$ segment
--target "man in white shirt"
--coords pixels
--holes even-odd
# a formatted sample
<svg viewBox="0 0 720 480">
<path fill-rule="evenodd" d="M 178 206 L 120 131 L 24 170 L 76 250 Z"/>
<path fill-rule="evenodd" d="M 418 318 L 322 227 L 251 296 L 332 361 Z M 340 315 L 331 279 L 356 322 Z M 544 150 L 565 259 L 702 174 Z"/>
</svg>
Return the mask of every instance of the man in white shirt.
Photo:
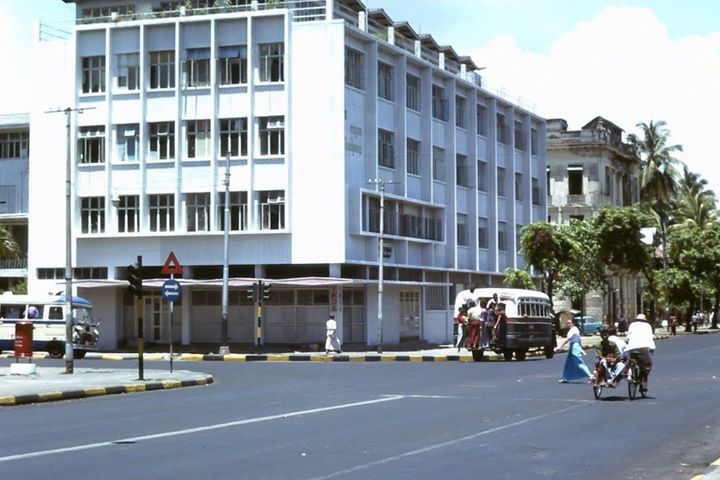
<svg viewBox="0 0 720 480">
<path fill-rule="evenodd" d="M 655 349 L 654 335 L 651 326 L 648 322 L 645 314 L 638 314 L 635 320 L 630 324 L 627 334 L 627 346 L 626 351 L 630 357 L 635 359 L 640 367 L 641 371 L 641 383 L 640 388 L 641 392 L 646 392 L 649 375 L 652 367 L 652 359 L 651 354 Z"/>
</svg>

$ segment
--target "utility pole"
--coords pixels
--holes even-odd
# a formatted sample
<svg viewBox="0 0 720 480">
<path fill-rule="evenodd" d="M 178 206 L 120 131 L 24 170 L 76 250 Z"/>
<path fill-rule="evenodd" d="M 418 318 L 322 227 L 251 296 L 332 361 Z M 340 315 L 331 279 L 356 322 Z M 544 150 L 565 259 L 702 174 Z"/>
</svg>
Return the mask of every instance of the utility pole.
<svg viewBox="0 0 720 480">
<path fill-rule="evenodd" d="M 229 261 L 228 256 L 229 252 L 230 204 L 229 192 L 230 176 L 230 146 L 228 143 L 228 149 L 226 155 L 226 164 L 224 184 L 225 188 L 224 207 L 224 253 L 223 274 L 222 297 L 221 340 L 222 344 L 219 350 L 219 355 L 224 355 L 229 354 L 228 337 L 228 303 Z"/>
<path fill-rule="evenodd" d="M 71 155 L 71 113 L 76 111 L 81 113 L 85 110 L 95 109 L 94 107 L 80 108 L 72 108 L 68 107 L 64 109 L 58 109 L 46 111 L 45 113 L 64 113 L 66 117 L 66 218 L 66 255 L 65 278 L 65 310 L 64 314 L 66 330 L 65 347 L 65 374 L 74 374 L 73 334 L 74 324 L 72 310 L 72 218 L 71 208 L 72 204 L 71 199 L 72 192 L 71 179 L 72 168 Z"/>
<path fill-rule="evenodd" d="M 375 184 L 379 189 L 380 195 L 379 229 L 378 262 L 378 301 L 377 340 L 377 352 L 382 354 L 383 332 L 383 294 L 384 272 L 384 207 L 385 185 L 398 183 L 396 182 L 388 182 L 378 178 L 368 179 L 368 183 Z"/>
</svg>

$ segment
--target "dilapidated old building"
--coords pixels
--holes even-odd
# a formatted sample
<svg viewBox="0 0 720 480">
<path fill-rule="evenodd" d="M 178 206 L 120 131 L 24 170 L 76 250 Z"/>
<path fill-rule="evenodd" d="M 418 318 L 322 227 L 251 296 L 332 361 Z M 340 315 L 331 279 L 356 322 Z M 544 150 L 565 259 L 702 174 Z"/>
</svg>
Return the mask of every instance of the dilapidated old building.
<svg viewBox="0 0 720 480">
<path fill-rule="evenodd" d="M 578 130 L 568 130 L 567 121 L 559 118 L 547 120 L 547 152 L 548 220 L 557 223 L 566 223 L 575 219 L 588 219 L 604 205 L 626 206 L 639 203 L 640 171 L 641 162 L 635 146 L 625 138 L 622 129 L 605 118 L 598 116 Z M 641 280 L 634 275 L 621 275 L 609 279 L 606 291 L 591 292 L 585 299 L 585 313 L 599 319 L 606 317 L 610 320 L 616 320 L 622 314 L 632 318 L 639 309 Z M 581 308 L 581 303 L 556 302 L 556 308 Z"/>
</svg>

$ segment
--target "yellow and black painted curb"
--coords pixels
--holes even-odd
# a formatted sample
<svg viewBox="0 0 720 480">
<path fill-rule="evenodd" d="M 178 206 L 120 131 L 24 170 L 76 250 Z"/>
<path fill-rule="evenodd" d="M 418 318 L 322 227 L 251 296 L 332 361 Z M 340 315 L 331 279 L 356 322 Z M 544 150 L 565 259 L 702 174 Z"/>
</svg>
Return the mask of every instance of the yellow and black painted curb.
<svg viewBox="0 0 720 480">
<path fill-rule="evenodd" d="M 424 355 L 419 353 L 415 354 L 371 353 L 367 354 L 355 353 L 328 354 L 320 353 L 265 354 L 228 354 L 224 355 L 211 353 L 209 354 L 180 354 L 174 357 L 174 360 L 193 362 L 207 361 L 226 362 L 302 362 L 325 363 L 350 363 L 409 362 L 413 363 L 434 362 L 473 362 L 473 356 L 469 353 Z M 101 356 L 103 360 L 136 360 L 136 357 L 125 356 L 114 354 Z M 482 362 L 503 361 L 502 356 L 494 354 L 486 355 L 482 357 Z M 168 360 L 167 355 L 158 354 L 149 358 L 146 354 L 144 359 L 152 361 L 157 360 Z M 527 357 L 544 356 L 543 352 L 528 352 Z"/>
<path fill-rule="evenodd" d="M 703 474 L 696 475 L 690 480 L 708 480 L 711 478 L 720 478 L 720 462 L 720 458 L 719 458 L 713 462 L 709 465 L 709 470 Z"/>
<path fill-rule="evenodd" d="M 206 375 L 205 377 L 191 380 L 168 380 L 156 382 L 140 383 L 72 390 L 13 396 L 0 396 L 0 406 L 8 406 L 28 404 L 44 402 L 77 399 L 98 396 L 142 392 L 147 391 L 166 390 L 185 387 L 207 385 L 212 384 L 214 380 L 212 376 Z"/>
<path fill-rule="evenodd" d="M 213 361 L 226 362 L 307 362 L 330 363 L 411 362 L 474 362 L 471 352 L 463 351 L 462 353 L 425 355 L 421 352 L 396 354 L 387 352 L 381 354 L 373 353 L 345 353 L 328 355 L 321 353 L 233 354 L 224 355 L 211 353 L 204 354 L 196 353 L 186 353 L 174 354 L 173 360 L 187 362 Z M 136 360 L 137 356 L 133 354 L 115 353 L 89 354 L 87 359 L 116 361 L 121 360 Z M 144 361 L 168 361 L 169 357 L 167 353 L 144 353 Z M 504 361 L 502 355 L 486 352 L 481 361 Z M 545 356 L 542 350 L 527 352 L 527 357 Z M 36 352 L 32 358 L 37 359 L 49 358 L 45 352 Z M 656 337 L 656 340 L 663 340 L 670 337 L 661 334 Z M 13 358 L 13 354 L 0 354 L 0 358 Z M 568 348 L 564 348 L 558 353 L 566 353 Z"/>
</svg>

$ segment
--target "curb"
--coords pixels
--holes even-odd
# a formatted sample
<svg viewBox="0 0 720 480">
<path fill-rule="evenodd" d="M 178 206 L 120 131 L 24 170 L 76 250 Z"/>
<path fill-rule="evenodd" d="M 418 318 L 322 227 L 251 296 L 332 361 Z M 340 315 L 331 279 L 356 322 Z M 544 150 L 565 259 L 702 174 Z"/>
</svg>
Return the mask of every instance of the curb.
<svg viewBox="0 0 720 480">
<path fill-rule="evenodd" d="M 413 363 L 434 362 L 474 362 L 472 354 L 464 353 L 438 355 L 408 354 L 350 354 L 344 353 L 331 355 L 323 354 L 296 353 L 288 354 L 230 354 L 224 355 L 209 353 L 211 354 L 181 354 L 174 356 L 173 361 L 197 361 L 234 362 L 246 363 L 253 362 L 303 362 L 326 363 L 355 363 L 388 362 L 409 362 Z M 103 355 L 99 358 L 105 360 L 137 360 L 136 355 L 124 356 L 113 354 L 115 355 Z M 482 362 L 504 361 L 502 355 L 494 354 L 484 355 Z M 143 360 L 158 361 L 167 361 L 169 358 L 167 354 L 160 354 L 149 359 L 146 355 Z M 544 356 L 543 351 L 537 352 L 528 352 L 526 357 Z"/>
<path fill-rule="evenodd" d="M 187 387 L 213 384 L 214 380 L 211 375 L 207 375 L 203 378 L 192 380 L 169 380 L 158 382 L 87 388 L 88 389 L 49 392 L 35 394 L 0 397 L 0 406 L 10 406 L 53 401 L 77 399 L 90 397 L 141 392 L 145 391 L 166 390 Z"/>
<path fill-rule="evenodd" d="M 369 354 L 361 353 L 344 353 L 332 355 L 327 355 L 323 353 L 293 353 L 271 354 L 231 354 L 223 355 L 212 353 L 203 354 L 193 353 L 174 354 L 173 360 L 185 362 L 215 361 L 224 362 L 315 362 L 319 363 L 390 362 L 473 362 L 472 356 L 468 351 L 463 353 L 428 355 L 420 353 L 408 353 L 398 354 L 384 353 L 380 354 L 374 353 Z M 86 357 L 88 359 L 112 361 L 131 360 L 137 360 L 137 353 L 97 353 L 89 352 Z M 144 353 L 144 361 L 169 361 L 169 355 L 165 353 Z M 504 361 L 502 355 L 487 351 L 482 361 Z M 655 340 L 665 340 L 673 337 L 665 332 L 657 334 Z M 34 353 L 31 359 L 45 359 L 49 357 L 48 353 Z M 527 352 L 527 357 L 545 356 L 542 351 Z M 0 354 L 0 359 L 14 358 L 12 353 Z M 587 344 L 582 347 L 586 349 L 591 349 L 595 346 Z M 559 354 L 568 353 L 565 348 L 555 353 Z M 703 331 L 702 333 L 716 333 L 720 331 Z"/>
<path fill-rule="evenodd" d="M 697 475 L 691 478 L 691 480 L 715 480 L 720 479 L 720 457 L 718 459 L 711 463 L 708 468 L 710 468 L 705 473 Z"/>
</svg>

